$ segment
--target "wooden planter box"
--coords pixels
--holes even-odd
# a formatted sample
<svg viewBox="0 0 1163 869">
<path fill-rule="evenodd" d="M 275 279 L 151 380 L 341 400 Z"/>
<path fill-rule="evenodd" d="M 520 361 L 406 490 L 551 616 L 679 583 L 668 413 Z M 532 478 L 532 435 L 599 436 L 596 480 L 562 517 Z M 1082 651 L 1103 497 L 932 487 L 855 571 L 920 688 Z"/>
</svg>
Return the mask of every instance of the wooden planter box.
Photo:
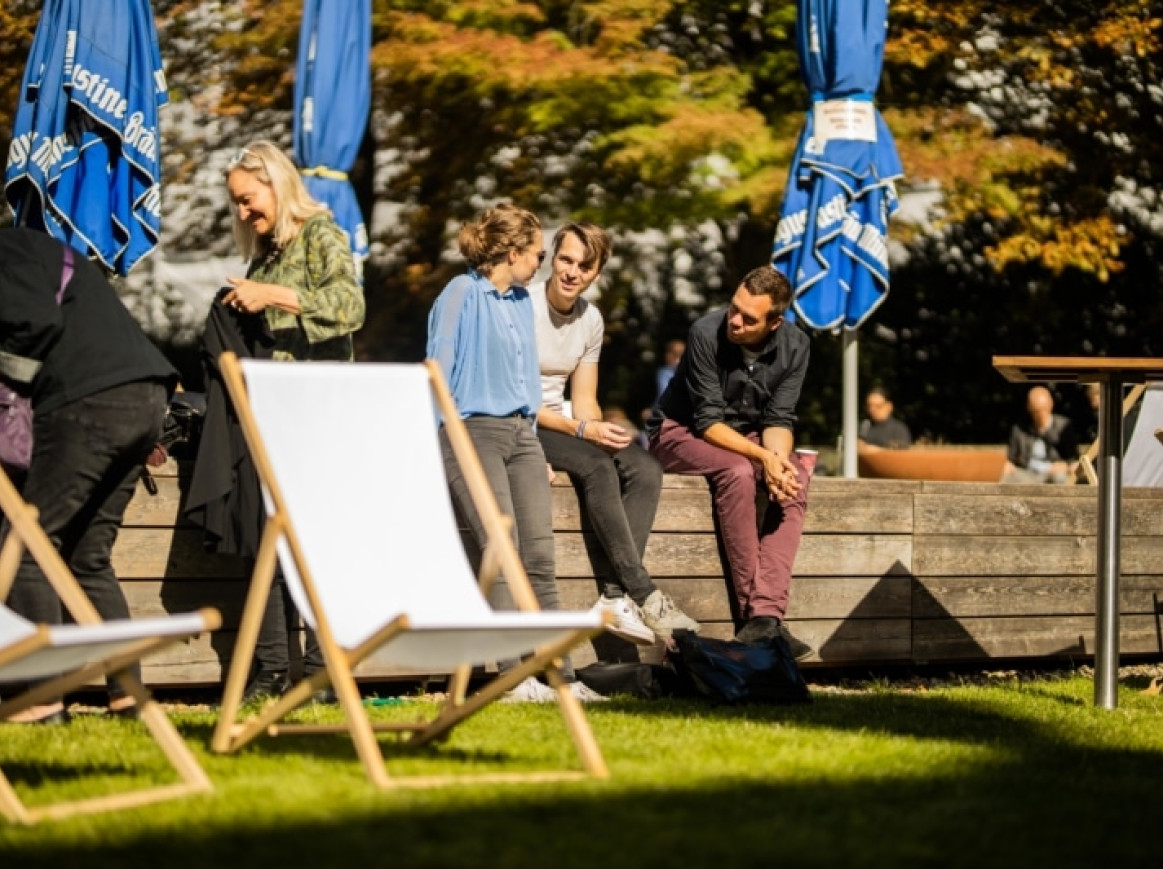
<svg viewBox="0 0 1163 869">
<path fill-rule="evenodd" d="M 805 535 L 799 553 L 788 618 L 793 631 L 819 648 L 817 664 L 838 666 L 938 662 L 983 662 L 1018 658 L 1088 659 L 1094 651 L 1096 489 L 1085 486 L 1002 486 L 990 483 L 920 482 L 817 477 L 812 484 Z M 241 560 L 204 553 L 199 531 L 178 521 L 182 488 L 173 462 L 155 474 L 160 494 L 152 497 L 141 488 L 131 503 L 114 554 L 115 567 L 136 616 L 182 611 L 209 605 L 222 610 L 224 629 L 175 648 L 146 663 L 146 681 L 156 685 L 205 685 L 219 682 L 232 651 L 246 587 Z M 713 526 L 708 488 L 701 479 L 668 475 L 645 562 L 658 583 L 713 636 L 730 637 L 734 629 Z M 1163 491 L 1152 489 L 1124 490 L 1120 646 L 1125 655 L 1163 656 Z M 554 487 L 554 520 L 559 578 L 564 607 L 587 608 L 598 596 L 593 563 L 602 557 L 580 520 L 575 494 L 562 474 Z M 365 678 L 388 678 L 396 674 L 370 660 L 360 669 Z M 604 656 L 625 653 L 630 647 L 605 637 Z M 594 659 L 589 654 L 577 654 L 577 666 Z"/>
<path fill-rule="evenodd" d="M 1001 479 L 1006 460 L 1006 447 L 970 447 L 920 446 L 901 450 L 888 450 L 859 454 L 857 460 L 859 477 L 864 478 L 907 480 L 981 482 L 996 483 Z"/>
</svg>

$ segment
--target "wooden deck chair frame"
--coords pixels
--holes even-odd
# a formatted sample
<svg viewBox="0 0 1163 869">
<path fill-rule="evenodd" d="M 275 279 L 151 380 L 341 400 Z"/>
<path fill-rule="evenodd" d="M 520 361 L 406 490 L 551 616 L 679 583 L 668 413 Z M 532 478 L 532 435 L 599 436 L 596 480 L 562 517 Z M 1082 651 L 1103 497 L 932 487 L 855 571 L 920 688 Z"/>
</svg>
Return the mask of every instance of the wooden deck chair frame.
<svg viewBox="0 0 1163 869">
<path fill-rule="evenodd" d="M 1097 438 L 1084 452 L 1080 458 L 1072 481 L 1076 483 L 1084 482 L 1093 485 L 1097 485 L 1098 477 L 1093 463 L 1098 453 L 1100 444 Z M 1123 400 L 1122 413 L 1124 418 L 1140 399 L 1147 388 L 1147 384 L 1136 384 L 1127 394 Z"/>
<path fill-rule="evenodd" d="M 177 783 L 28 809 L 18 797 L 5 775 L 0 770 L 0 815 L 18 823 L 31 824 L 41 820 L 141 806 L 186 795 L 213 791 L 214 787 L 164 711 L 127 667 L 164 647 L 187 638 L 188 634 L 143 639 L 106 660 L 95 662 L 39 684 L 0 704 L 0 720 L 105 676 L 117 682 L 137 703 L 140 718 L 181 780 Z M 10 531 L 0 550 L 0 602 L 6 598 L 13 582 L 24 550 L 30 551 L 77 625 L 101 625 L 102 620 L 37 520 L 36 509 L 23 500 L 7 475 L 0 469 L 0 508 L 9 521 Z M 0 650 L 0 664 L 7 664 L 45 648 L 50 643 L 48 627 L 42 625 L 35 635 Z M 218 611 L 207 609 L 199 612 L 205 630 L 215 630 L 221 622 Z"/>
<path fill-rule="evenodd" d="M 574 647 L 600 633 L 604 628 L 576 630 L 560 641 L 539 649 L 518 666 L 497 676 L 466 698 L 470 667 L 461 667 L 451 677 L 446 700 L 433 718 L 411 722 L 370 722 L 363 705 L 352 670 L 374 651 L 410 626 L 406 615 L 397 617 L 357 649 L 345 650 L 336 642 L 279 486 L 250 405 L 241 365 L 234 353 L 223 353 L 218 362 L 257 470 L 275 509 L 266 520 L 211 748 L 220 753 L 235 752 L 262 733 L 349 733 L 370 781 L 379 788 L 440 786 L 464 781 L 519 782 L 608 777 L 608 770 L 581 706 L 560 675 L 561 658 Z M 543 672 L 556 693 L 558 704 L 585 771 L 502 773 L 462 776 L 392 777 L 387 770 L 375 732 L 409 734 L 403 745 L 417 747 L 447 738 L 454 727 L 504 694 L 529 676 Z M 300 682 L 249 720 L 237 721 L 266 601 L 271 592 L 277 559 L 276 542 L 285 538 L 316 620 L 315 632 L 326 666 Z M 487 535 L 478 580 L 484 594 L 502 572 L 519 610 L 536 611 L 540 608 L 512 539 L 508 517 L 502 515 L 471 440 L 436 362 L 425 361 L 430 385 L 456 457 Z M 281 719 L 331 682 L 346 720 L 343 724 L 280 724 Z"/>
</svg>

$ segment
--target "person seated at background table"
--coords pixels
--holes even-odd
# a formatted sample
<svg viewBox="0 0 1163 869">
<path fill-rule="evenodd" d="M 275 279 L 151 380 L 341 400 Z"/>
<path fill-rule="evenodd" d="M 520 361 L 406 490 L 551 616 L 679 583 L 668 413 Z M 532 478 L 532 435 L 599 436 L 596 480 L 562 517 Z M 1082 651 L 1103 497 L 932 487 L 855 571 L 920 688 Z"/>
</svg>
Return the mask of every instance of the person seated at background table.
<svg viewBox="0 0 1163 869">
<path fill-rule="evenodd" d="M 460 230 L 457 244 L 470 269 L 448 283 L 434 302 L 428 321 L 427 356 L 439 364 L 502 514 L 512 517 L 515 543 L 541 610 L 560 610 L 552 524 L 552 499 L 545 455 L 535 430 L 542 397 L 533 307 L 527 287 L 545 257 L 540 220 L 532 212 L 507 203 L 490 208 Z M 488 538 L 443 424 L 439 434 L 453 502 L 482 551 Z M 553 702 L 557 693 L 531 676 L 507 694 L 509 701 Z M 568 657 L 562 661 L 561 672 L 572 693 L 582 702 L 606 699 L 578 681 Z M 498 610 L 517 608 L 503 576 L 490 589 L 490 603 Z M 502 670 L 513 668 L 515 661 L 498 662 Z"/>
<path fill-rule="evenodd" d="M 673 376 L 686 347 L 685 341 L 676 338 L 668 341 L 665 346 L 664 350 L 663 365 L 656 370 L 656 388 L 655 403 L 660 399 Z"/>
<path fill-rule="evenodd" d="M 783 622 L 789 598 L 793 566 L 802 534 L 810 473 L 793 449 L 796 408 L 809 362 L 810 342 L 804 330 L 783 321 L 793 293 L 786 277 L 768 265 L 750 271 L 733 294 L 729 308 L 705 314 L 691 326 L 685 352 L 648 425 L 650 449 L 668 472 L 704 476 L 709 482 L 723 548 L 726 553 L 738 615 L 745 621 L 734 639 L 746 643 L 765 643 L 782 635 L 798 660 L 812 654 L 812 648 L 792 635 Z M 760 517 L 759 502 L 766 504 Z"/>
<path fill-rule="evenodd" d="M 885 449 L 904 449 L 912 446 L 912 435 L 907 425 L 893 415 L 894 405 L 886 389 L 882 386 L 874 386 L 868 392 L 866 398 L 866 406 L 868 417 L 861 422 L 858 435 L 858 452 L 873 452 Z"/>
<path fill-rule="evenodd" d="M 1054 399 L 1047 387 L 1035 386 L 1028 393 L 1027 408 L 1030 420 L 1023 424 L 1015 424 L 1012 428 L 1001 483 L 1064 483 L 1069 480 L 1079 456 L 1079 445 L 1072 425 L 1066 417 L 1053 413 Z"/>
<path fill-rule="evenodd" d="M 33 412 L 33 451 L 22 489 L 23 498 L 36 509 L 39 522 L 103 620 L 129 619 L 131 612 L 112 565 L 112 553 L 122 521 L 147 458 L 161 434 L 167 401 L 177 383 L 177 372 L 143 332 L 97 265 L 76 253 L 70 280 L 64 265 L 65 245 L 48 235 L 25 227 L 0 230 L 0 371 L 30 396 Z M 25 548 L 7 599 L 8 608 L 34 622 L 54 626 L 66 620 L 62 603 L 33 554 Z M 63 723 L 69 719 L 61 698 L 51 698 L 12 717 L 13 722 Z M 136 701 L 116 684 L 109 685 L 109 713 L 120 716 L 136 715 Z M 140 664 L 133 664 L 131 672 L 140 679 Z"/>
<path fill-rule="evenodd" d="M 657 460 L 634 442 L 634 435 L 627 427 L 605 419 L 597 398 L 598 364 L 604 330 L 602 314 L 581 295 L 598 279 L 611 251 L 608 236 L 600 227 L 587 223 L 568 223 L 560 229 L 554 240 L 550 279 L 530 286 L 539 359 L 542 404 L 537 416 L 537 435 L 552 468 L 568 473 L 579 493 L 579 499 L 611 567 L 595 608 L 612 614 L 611 632 L 633 642 L 649 644 L 658 636 L 666 640 L 676 628 L 698 631 L 699 624 L 682 612 L 666 594 L 658 589 L 644 566 L 643 557 L 659 500 L 663 472 Z M 571 414 L 565 416 L 564 397 L 568 384 Z"/>
</svg>

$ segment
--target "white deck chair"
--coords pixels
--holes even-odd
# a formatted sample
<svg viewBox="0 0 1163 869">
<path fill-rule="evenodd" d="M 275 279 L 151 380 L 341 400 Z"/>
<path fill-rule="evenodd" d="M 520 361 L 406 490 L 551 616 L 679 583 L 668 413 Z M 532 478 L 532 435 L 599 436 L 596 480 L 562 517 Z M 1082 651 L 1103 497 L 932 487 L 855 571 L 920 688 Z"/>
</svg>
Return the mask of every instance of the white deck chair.
<svg viewBox="0 0 1163 869">
<path fill-rule="evenodd" d="M 24 547 L 28 547 L 77 624 L 49 626 L 32 624 L 0 603 L 0 688 L 7 684 L 45 679 L 36 686 L 0 703 L 0 720 L 102 677 L 115 679 L 138 704 L 139 716 L 181 779 L 180 783 L 27 809 L 0 770 L 0 816 L 27 825 L 45 819 L 138 806 L 193 793 L 212 791 L 211 783 L 168 718 L 137 678 L 124 669 L 158 650 L 220 626 L 220 615 L 214 610 L 157 618 L 103 622 L 37 521 L 35 509 L 22 500 L 6 474 L 0 471 L 0 507 L 12 526 L 0 552 L 0 602 L 8 596 Z"/>
<path fill-rule="evenodd" d="M 1163 383 L 1150 383 L 1143 393 L 1137 418 L 1124 454 L 1122 466 L 1124 487 L 1163 487 L 1163 451 L 1159 451 L 1159 444 L 1154 434 L 1163 424 Z"/>
<path fill-rule="evenodd" d="M 1080 458 L 1071 482 L 1078 483 L 1086 483 L 1097 486 L 1098 478 L 1094 463 L 1098 455 L 1100 444 L 1098 438 L 1085 449 Z M 1122 414 L 1124 419 L 1140 400 L 1147 388 L 1147 384 L 1137 384 L 1123 397 Z"/>
<path fill-rule="evenodd" d="M 289 363 L 238 359 L 224 353 L 219 362 L 262 483 L 268 515 L 212 745 L 217 752 L 235 751 L 262 732 L 349 732 L 370 780 L 379 787 L 444 784 L 455 778 L 394 778 L 388 775 L 374 730 L 408 733 L 407 745 L 422 745 L 446 736 L 454 726 L 531 675 L 544 671 L 553 688 L 586 772 L 599 778 L 609 775 L 580 705 L 560 677 L 559 657 L 605 628 L 603 617 L 586 612 L 540 612 L 512 539 L 436 364 Z M 246 722 L 236 722 L 264 606 L 271 589 L 276 552 L 292 595 L 305 621 L 315 630 L 327 666 Z M 420 673 L 455 673 L 447 701 L 431 721 L 371 724 L 363 708 L 351 670 L 374 652 L 377 661 Z M 437 405 L 489 537 L 481 568 L 483 589 L 502 571 L 521 611 L 493 612 L 465 556 L 449 496 L 434 415 Z M 344 725 L 274 725 L 330 680 L 347 719 Z M 526 655 L 531 657 L 464 698 L 470 667 Z M 474 780 L 519 780 L 580 777 L 581 772 L 478 775 Z"/>
</svg>

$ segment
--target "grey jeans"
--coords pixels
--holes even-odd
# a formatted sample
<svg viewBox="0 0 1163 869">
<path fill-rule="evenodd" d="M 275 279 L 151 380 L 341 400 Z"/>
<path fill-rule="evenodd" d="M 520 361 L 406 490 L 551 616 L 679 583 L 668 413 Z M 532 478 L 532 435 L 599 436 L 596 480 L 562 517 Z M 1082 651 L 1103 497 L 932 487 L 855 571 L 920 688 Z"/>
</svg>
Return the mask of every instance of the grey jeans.
<svg viewBox="0 0 1163 869">
<path fill-rule="evenodd" d="M 523 417 L 491 417 L 477 416 L 464 421 L 501 512 L 512 517 L 514 540 L 538 603 L 543 610 L 561 609 L 555 573 L 555 559 L 552 523 L 552 498 L 548 480 L 545 456 L 530 419 Z M 443 426 L 440 433 L 444 463 L 454 504 L 459 515 L 467 523 L 478 546 L 484 548 L 486 535 Z M 490 602 L 496 610 L 512 610 L 516 607 L 506 582 L 501 577 L 490 591 Z M 567 658 L 562 672 L 568 681 L 575 677 Z M 509 669 L 514 662 L 499 662 L 502 669 Z"/>
</svg>

